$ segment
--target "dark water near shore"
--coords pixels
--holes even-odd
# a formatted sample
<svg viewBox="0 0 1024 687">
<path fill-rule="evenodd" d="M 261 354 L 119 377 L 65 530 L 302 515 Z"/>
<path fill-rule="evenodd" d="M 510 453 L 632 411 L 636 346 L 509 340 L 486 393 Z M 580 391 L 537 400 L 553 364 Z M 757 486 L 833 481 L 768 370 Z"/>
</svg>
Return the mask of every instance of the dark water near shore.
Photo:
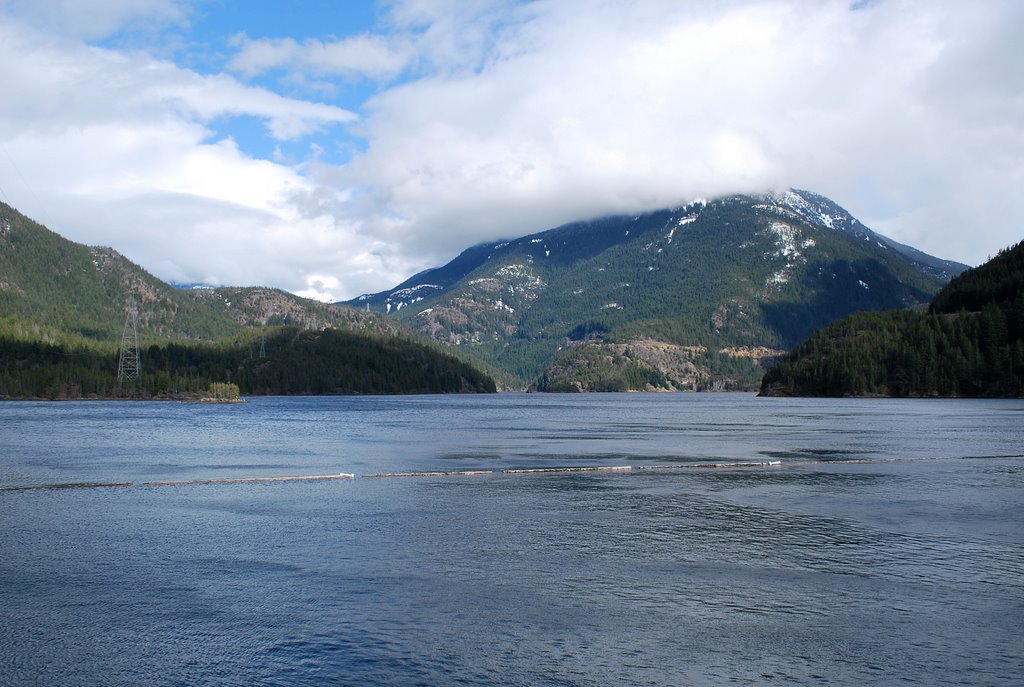
<svg viewBox="0 0 1024 687">
<path fill-rule="evenodd" d="M 243 406 L 97 402 L 0 404 L 0 488 L 66 482 L 134 482 L 131 488 L 0 491 L 0 685 L 709 685 L 730 684 L 1021 685 L 1024 666 L 1024 401 L 761 400 L 748 395 L 632 395 L 253 399 Z M 371 479 L 365 473 L 575 466 L 680 466 L 669 470 Z M 355 472 L 354 480 L 143 487 L 144 481 L 329 474 Z M 782 465 L 756 468 L 685 468 L 692 463 L 772 460 Z"/>
</svg>

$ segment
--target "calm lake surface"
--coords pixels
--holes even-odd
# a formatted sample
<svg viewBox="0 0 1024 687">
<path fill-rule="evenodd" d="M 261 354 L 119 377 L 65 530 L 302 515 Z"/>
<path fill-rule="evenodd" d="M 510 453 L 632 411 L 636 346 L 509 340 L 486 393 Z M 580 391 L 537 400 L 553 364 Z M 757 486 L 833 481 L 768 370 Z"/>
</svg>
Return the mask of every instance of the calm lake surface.
<svg viewBox="0 0 1024 687">
<path fill-rule="evenodd" d="M 501 395 L 483 396 L 323 398 L 256 398 L 243 405 L 89 402 L 0 404 L 0 488 L 71 482 L 133 482 L 131 487 L 0 491 L 0 685 L 11 685 L 784 685 L 1022 685 L 1024 668 L 1024 401 L 759 399 L 747 394 Z M 354 472 L 355 480 L 146 486 L 141 482 L 324 474 Z M 505 474 L 511 468 L 632 465 L 629 472 Z M 493 475 L 368 478 L 369 473 L 494 470 Z M 693 464 L 768 461 L 781 465 L 715 468 Z"/>
</svg>

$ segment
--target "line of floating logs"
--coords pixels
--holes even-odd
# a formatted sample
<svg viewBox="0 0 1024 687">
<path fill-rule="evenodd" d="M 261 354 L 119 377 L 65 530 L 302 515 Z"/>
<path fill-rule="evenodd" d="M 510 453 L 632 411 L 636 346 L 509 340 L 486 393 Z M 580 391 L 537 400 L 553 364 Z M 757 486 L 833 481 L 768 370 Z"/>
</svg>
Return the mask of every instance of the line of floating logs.
<svg viewBox="0 0 1024 687">
<path fill-rule="evenodd" d="M 561 467 L 539 468 L 507 469 L 501 471 L 505 474 L 524 474 L 547 473 L 571 473 L 584 472 L 607 471 L 628 471 L 632 470 L 632 466 L 597 466 L 593 467 Z"/>
<path fill-rule="evenodd" d="M 147 486 L 162 486 L 274 482 L 352 479 L 356 476 L 350 472 L 327 475 L 206 479 L 142 482 Z M 819 460 L 787 461 L 786 466 L 793 467 L 816 465 L 873 464 L 881 463 L 956 460 L 1011 459 L 1024 459 L 1022 454 L 986 456 L 944 456 L 905 458 L 870 458 L 835 461 Z M 709 462 L 635 466 L 639 471 L 672 471 L 693 469 L 777 467 L 784 463 L 780 460 L 752 462 Z M 126 488 L 135 486 L 133 482 L 73 482 L 34 485 L 0 486 L 0 492 L 104 488 Z M 633 470 L 633 466 L 587 466 L 504 469 L 499 472 L 505 474 L 581 473 L 586 472 L 627 472 Z M 435 477 L 493 475 L 495 470 L 470 470 L 466 471 L 439 471 L 365 474 L 364 478 L 407 477 Z"/>
<path fill-rule="evenodd" d="M 356 478 L 354 473 L 340 473 L 331 475 L 285 476 L 153 481 L 141 482 L 145 486 L 171 486 L 305 481 L 348 479 Z M 632 470 L 634 466 L 582 466 L 503 469 L 502 474 L 542 474 L 604 472 L 627 472 Z M 82 482 L 0 487 L 0 492 L 15 491 L 77 489 L 119 487 L 134 487 L 134 482 Z M 437 471 L 364 474 L 363 478 L 418 477 L 482 476 L 495 474 L 495 470 L 469 470 L 465 471 Z M 751 463 L 701 463 L 672 465 L 638 466 L 638 470 L 671 470 L 685 468 L 756 467 L 781 465 L 781 461 Z"/>
<path fill-rule="evenodd" d="M 750 462 L 730 462 L 708 463 L 684 463 L 671 465 L 638 466 L 638 470 L 669 470 L 699 468 L 714 468 L 759 467 L 778 466 L 782 464 L 782 461 L 776 460 L 774 461 Z"/>
<path fill-rule="evenodd" d="M 277 482 L 309 481 L 320 480 L 352 479 L 356 476 L 351 473 L 340 473 L 329 475 L 297 476 L 256 477 L 246 478 L 205 479 L 162 481 L 152 481 L 142 482 L 147 486 L 166 486 L 212 484 L 246 483 Z"/>
<path fill-rule="evenodd" d="M 35 485 L 0 487 L 0 491 L 21 491 L 44 490 L 81 489 L 118 487 L 133 487 L 133 482 L 114 483 L 102 482 L 83 482 L 81 483 L 59 483 Z"/>
<path fill-rule="evenodd" d="M 419 472 L 393 473 L 382 473 L 366 474 L 362 477 L 369 478 L 406 477 L 437 477 L 460 476 L 492 475 L 494 472 L 490 470 L 481 470 L 477 471 L 441 471 Z"/>
</svg>

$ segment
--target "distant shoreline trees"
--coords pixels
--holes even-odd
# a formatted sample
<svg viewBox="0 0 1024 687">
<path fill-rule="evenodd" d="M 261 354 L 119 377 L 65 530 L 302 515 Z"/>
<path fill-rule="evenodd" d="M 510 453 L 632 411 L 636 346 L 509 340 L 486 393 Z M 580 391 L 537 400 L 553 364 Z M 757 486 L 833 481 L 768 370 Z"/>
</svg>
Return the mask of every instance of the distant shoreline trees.
<svg viewBox="0 0 1024 687">
<path fill-rule="evenodd" d="M 117 377 L 118 352 L 110 346 L 22 340 L 0 329 L 0 399 L 54 399 L 123 398 L 195 400 L 211 395 L 217 398 L 244 395 L 298 395 L 444 393 L 495 392 L 494 380 L 467 363 L 410 340 L 382 335 L 331 330 L 310 331 L 289 326 L 269 330 L 266 346 L 270 353 L 265 357 L 254 356 L 254 339 L 263 333 L 216 343 L 170 343 L 143 348 L 140 378 L 119 384 Z"/>
</svg>

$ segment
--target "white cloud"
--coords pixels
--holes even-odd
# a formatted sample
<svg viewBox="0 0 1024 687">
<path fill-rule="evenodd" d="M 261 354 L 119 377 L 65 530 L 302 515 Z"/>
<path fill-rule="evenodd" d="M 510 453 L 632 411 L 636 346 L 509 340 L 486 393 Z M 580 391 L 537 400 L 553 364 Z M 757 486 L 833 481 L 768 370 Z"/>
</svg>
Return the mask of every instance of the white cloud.
<svg viewBox="0 0 1024 687">
<path fill-rule="evenodd" d="M 0 131 L 12 136 L 30 130 L 60 131 L 97 124 L 160 126 L 182 122 L 206 122 L 220 116 L 249 115 L 265 119 L 269 132 L 277 139 L 296 138 L 324 126 L 355 121 L 355 114 L 336 107 L 286 98 L 268 90 L 246 86 L 226 76 L 205 76 L 137 53 L 127 54 L 50 39 L 22 28 L 0 25 L 1 52 L 0 73 L 9 95 L 0 101 Z"/>
<path fill-rule="evenodd" d="M 297 295 L 307 298 L 324 301 L 330 301 L 339 299 L 338 291 L 341 285 L 339 279 L 333 276 L 313 274 L 307 277 L 307 288 L 296 292 Z"/>
<path fill-rule="evenodd" d="M 187 12 L 181 0 L 0 0 L 0 11 L 21 17 L 34 25 L 45 26 L 49 32 L 75 38 L 94 39 L 104 38 L 127 27 L 139 30 L 153 30 L 169 24 L 181 24 L 187 22 Z"/>
<path fill-rule="evenodd" d="M 315 191 L 300 169 L 249 157 L 229 138 L 214 138 L 208 122 L 241 114 L 262 119 L 274 139 L 292 139 L 314 130 L 353 121 L 356 116 L 341 108 L 285 98 L 268 90 L 243 85 L 226 76 L 204 76 L 137 53 L 123 54 L 39 35 L 23 26 L 0 25 L 0 76 L 8 96 L 0 100 L 0 191 L 8 202 L 74 241 L 112 246 L 166 279 L 224 284 L 267 284 L 297 290 L 307 287 L 309 273 L 328 272 L 345 263 L 366 272 L 361 245 L 373 245 L 325 215 L 301 211 L 292 200 Z M 337 284 L 351 291 L 359 287 L 339 277 Z M 402 274 L 384 273 L 379 279 L 397 280 Z"/>
<path fill-rule="evenodd" d="M 239 51 L 228 61 L 228 68 L 249 78 L 273 70 L 311 72 L 318 76 L 366 77 L 376 80 L 388 80 L 398 75 L 407 64 L 409 53 L 407 46 L 381 36 L 359 35 L 328 41 L 309 39 L 299 42 L 290 38 L 266 39 L 252 39 L 240 33 L 232 41 Z"/>
<path fill-rule="evenodd" d="M 722 194 L 793 185 L 829 195 L 881 232 L 940 256 L 975 263 L 1020 238 L 1024 210 L 1016 201 L 1024 181 L 1024 61 L 1014 31 L 1024 23 L 1024 3 L 888 0 L 852 5 L 844 0 L 807 3 L 790 0 L 603 1 L 401 0 L 387 4 L 378 32 L 339 37 L 250 39 L 242 33 L 225 45 L 228 72 L 208 76 L 139 53 L 87 47 L 78 38 L 117 30 L 140 19 L 127 2 L 98 5 L 95 28 L 77 34 L 43 32 L 12 20 L 0 24 L 0 192 L 20 209 L 76 241 L 111 244 L 165 279 L 271 285 L 327 299 L 384 289 L 478 241 L 515 236 L 603 213 L 639 211 Z M 355 113 L 332 105 L 289 97 L 238 80 L 270 76 L 338 88 L 365 77 L 380 89 Z M 274 161 L 256 159 L 213 130 L 234 116 L 263 120 L 270 142 L 309 142 L 311 159 L 291 167 L 277 145 Z M 365 145 L 342 167 L 318 162 L 319 147 L 306 137 L 342 129 L 365 138 Z M 179 4 L 150 0 L 160 21 L 185 25 Z M 0 0 L 0 16 L 30 17 L 27 3 Z"/>
<path fill-rule="evenodd" d="M 853 11 L 847 2 L 616 3 L 565 0 L 517 9 L 530 20 L 501 26 L 482 60 L 470 50 L 463 62 L 434 47 L 447 41 L 434 35 L 422 50 L 451 59 L 425 78 L 391 88 L 370 101 L 363 126 L 370 145 L 350 166 L 348 182 L 367 188 L 379 210 L 403 221 L 390 231 L 413 250 L 451 252 L 476 240 L 521 234 L 575 218 L 668 205 L 701 196 L 794 185 L 828 193 L 880 229 L 941 256 L 976 262 L 1019 235 L 1024 213 L 1012 204 L 1024 165 L 1021 55 L 1010 27 L 1022 26 L 1020 3 L 878 2 Z M 399 3 L 396 12 L 407 21 L 438 21 L 439 30 L 457 25 L 451 15 L 428 13 L 437 3 Z M 888 206 L 873 203 L 880 187 L 891 200 Z M 991 64 L 997 75 L 974 75 Z"/>
</svg>

